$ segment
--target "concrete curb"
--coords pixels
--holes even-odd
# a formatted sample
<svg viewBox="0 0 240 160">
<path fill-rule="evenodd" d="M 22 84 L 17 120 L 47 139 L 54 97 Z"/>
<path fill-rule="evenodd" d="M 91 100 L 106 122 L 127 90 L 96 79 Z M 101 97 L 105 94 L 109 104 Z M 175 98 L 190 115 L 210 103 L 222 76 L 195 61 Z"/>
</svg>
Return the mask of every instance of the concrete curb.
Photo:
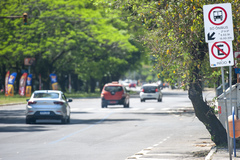
<svg viewBox="0 0 240 160">
<path fill-rule="evenodd" d="M 3 106 L 15 105 L 19 105 L 26 104 L 28 102 L 24 103 L 10 103 L 4 104 L 0 104 L 0 107 Z"/>
<path fill-rule="evenodd" d="M 213 147 L 212 147 L 210 151 L 206 157 L 205 156 L 205 160 L 211 160 L 214 153 L 216 153 L 217 149 L 217 147 L 215 146 Z"/>
</svg>

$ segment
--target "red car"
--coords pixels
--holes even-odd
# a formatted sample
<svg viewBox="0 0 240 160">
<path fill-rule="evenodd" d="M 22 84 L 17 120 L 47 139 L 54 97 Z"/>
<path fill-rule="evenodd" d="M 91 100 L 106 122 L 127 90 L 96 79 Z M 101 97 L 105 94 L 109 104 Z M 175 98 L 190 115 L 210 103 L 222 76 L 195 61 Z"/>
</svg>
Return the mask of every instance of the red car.
<svg viewBox="0 0 240 160">
<path fill-rule="evenodd" d="M 135 89 L 136 85 L 135 83 L 130 83 L 129 86 L 129 88 L 134 87 Z"/>
<path fill-rule="evenodd" d="M 129 108 L 129 99 L 130 97 L 125 88 L 125 87 L 117 82 L 111 82 L 113 83 L 109 83 L 105 84 L 101 93 L 101 101 L 102 108 L 107 108 L 108 105 L 123 105 L 125 109 L 126 108 Z"/>
</svg>

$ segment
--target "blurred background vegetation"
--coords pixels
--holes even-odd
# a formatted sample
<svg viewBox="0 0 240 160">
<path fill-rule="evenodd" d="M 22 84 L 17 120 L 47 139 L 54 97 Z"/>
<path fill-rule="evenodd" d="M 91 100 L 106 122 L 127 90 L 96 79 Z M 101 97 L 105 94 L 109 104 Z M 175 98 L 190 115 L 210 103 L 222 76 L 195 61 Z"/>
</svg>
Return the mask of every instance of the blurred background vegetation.
<svg viewBox="0 0 240 160">
<path fill-rule="evenodd" d="M 59 87 L 62 91 L 67 92 L 71 81 L 72 92 L 83 92 L 90 93 L 99 92 L 105 83 L 122 79 L 133 79 L 142 82 L 155 82 L 157 81 L 168 82 L 173 86 L 176 84 L 180 86 L 187 82 L 192 67 L 190 62 L 197 62 L 190 59 L 189 53 L 192 53 L 184 46 L 194 45 L 198 42 L 204 43 L 204 37 L 202 23 L 202 14 L 196 15 L 187 14 L 192 10 L 199 14 L 202 4 L 185 1 L 177 4 L 170 2 L 154 1 L 154 0 L 144 3 L 132 1 L 122 1 L 114 0 L 110 1 L 96 0 L 56 0 L 52 1 L 44 0 L 0 0 L 0 17 L 12 17 L 10 18 L 0 18 L 0 89 L 4 89 L 4 79 L 7 71 L 13 72 L 17 72 L 17 77 L 14 86 L 16 94 L 18 92 L 20 76 L 25 72 L 33 74 L 33 90 L 39 89 L 39 76 L 41 76 L 42 85 L 40 89 L 51 89 L 50 74 L 54 72 L 57 76 Z M 216 83 L 217 87 L 220 79 L 220 69 L 211 69 L 209 66 L 208 56 L 201 62 L 202 76 L 208 86 L 213 88 Z M 160 17 L 169 16 L 170 11 L 185 14 L 184 21 L 175 20 L 176 16 L 172 17 L 174 22 L 179 22 L 180 26 L 165 23 L 165 19 Z M 35 58 L 34 62 L 31 66 L 24 65 L 24 58 Z M 27 23 L 22 20 L 23 13 L 27 13 Z M 190 33 L 188 33 L 189 27 L 195 37 L 188 39 Z M 192 18 L 196 18 L 193 25 L 192 27 L 189 21 Z M 166 12 L 161 13 L 157 10 L 166 10 Z M 180 10 L 170 10 L 175 7 Z M 180 30 L 178 31 L 171 27 L 176 27 Z M 19 15 L 20 18 L 12 18 Z M 181 45 L 178 41 L 183 40 Z M 175 38 L 181 36 L 179 40 Z M 206 47 L 203 52 L 207 52 Z M 183 8 L 189 8 L 185 11 Z M 177 31 L 176 35 L 173 31 Z"/>
<path fill-rule="evenodd" d="M 17 76 L 15 84 L 15 94 L 18 90 L 20 76 L 25 72 L 33 74 L 33 90 L 39 89 L 39 76 L 41 76 L 42 82 L 41 89 L 51 89 L 49 74 L 54 73 L 57 75 L 59 86 L 62 91 L 67 91 L 70 79 L 73 92 L 94 92 L 100 90 L 105 83 L 118 80 L 124 77 L 130 71 L 138 70 L 149 61 L 148 51 L 142 45 L 138 38 L 145 33 L 141 23 L 137 21 L 129 23 L 125 13 L 119 10 L 107 13 L 106 8 L 94 5 L 94 1 L 83 0 L 79 1 L 71 0 L 66 1 L 64 0 L 51 1 L 43 0 L 2 0 L 0 3 L 0 16 L 20 16 L 24 13 L 28 14 L 27 19 L 27 23 L 23 23 L 23 18 L 0 18 L 0 36 L 2 43 L 0 43 L 0 87 L 4 89 L 4 78 L 7 71 L 13 72 L 17 72 Z M 30 66 L 24 65 L 24 58 L 35 58 L 34 63 Z"/>
</svg>

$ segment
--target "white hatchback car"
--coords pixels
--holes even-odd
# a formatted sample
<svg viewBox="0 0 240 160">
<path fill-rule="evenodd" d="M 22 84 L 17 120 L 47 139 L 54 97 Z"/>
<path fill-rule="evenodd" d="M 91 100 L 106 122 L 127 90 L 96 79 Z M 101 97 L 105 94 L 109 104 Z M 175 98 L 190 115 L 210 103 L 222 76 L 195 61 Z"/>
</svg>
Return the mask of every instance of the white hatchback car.
<svg viewBox="0 0 240 160">
<path fill-rule="evenodd" d="M 144 84 L 142 87 L 140 94 L 140 98 L 141 102 L 145 102 L 145 100 L 150 100 L 155 99 L 159 102 L 162 102 L 162 93 L 160 89 L 157 84 Z"/>
<path fill-rule="evenodd" d="M 26 106 L 26 124 L 35 123 L 37 119 L 52 119 L 61 120 L 61 123 L 70 123 L 70 107 L 68 103 L 68 102 L 72 102 L 72 99 L 67 99 L 63 92 L 54 90 L 41 90 L 37 91 L 34 91 L 31 97 L 27 102 L 28 102 Z"/>
</svg>

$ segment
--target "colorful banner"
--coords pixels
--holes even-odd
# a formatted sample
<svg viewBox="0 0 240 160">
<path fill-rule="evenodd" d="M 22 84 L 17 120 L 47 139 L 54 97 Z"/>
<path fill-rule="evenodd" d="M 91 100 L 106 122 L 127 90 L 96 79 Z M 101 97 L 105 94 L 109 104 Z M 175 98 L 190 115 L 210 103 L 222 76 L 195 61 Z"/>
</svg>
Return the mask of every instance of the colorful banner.
<svg viewBox="0 0 240 160">
<path fill-rule="evenodd" d="M 23 73 L 23 74 L 20 79 L 19 84 L 19 95 L 24 96 L 25 94 L 25 90 L 27 75 L 27 73 Z"/>
<path fill-rule="evenodd" d="M 8 96 L 8 83 L 10 72 L 9 70 L 6 74 L 5 79 L 5 96 Z"/>
<path fill-rule="evenodd" d="M 27 78 L 26 85 L 26 96 L 29 97 L 31 96 L 32 86 L 32 74 L 29 74 Z"/>
<path fill-rule="evenodd" d="M 52 88 L 53 90 L 57 90 L 58 88 L 57 78 L 56 74 L 50 74 L 51 84 L 52 82 Z"/>
<path fill-rule="evenodd" d="M 15 79 L 16 79 L 17 73 L 15 72 L 11 74 L 8 80 L 8 95 L 10 96 L 14 96 L 14 85 L 13 87 L 14 83 Z"/>
</svg>

